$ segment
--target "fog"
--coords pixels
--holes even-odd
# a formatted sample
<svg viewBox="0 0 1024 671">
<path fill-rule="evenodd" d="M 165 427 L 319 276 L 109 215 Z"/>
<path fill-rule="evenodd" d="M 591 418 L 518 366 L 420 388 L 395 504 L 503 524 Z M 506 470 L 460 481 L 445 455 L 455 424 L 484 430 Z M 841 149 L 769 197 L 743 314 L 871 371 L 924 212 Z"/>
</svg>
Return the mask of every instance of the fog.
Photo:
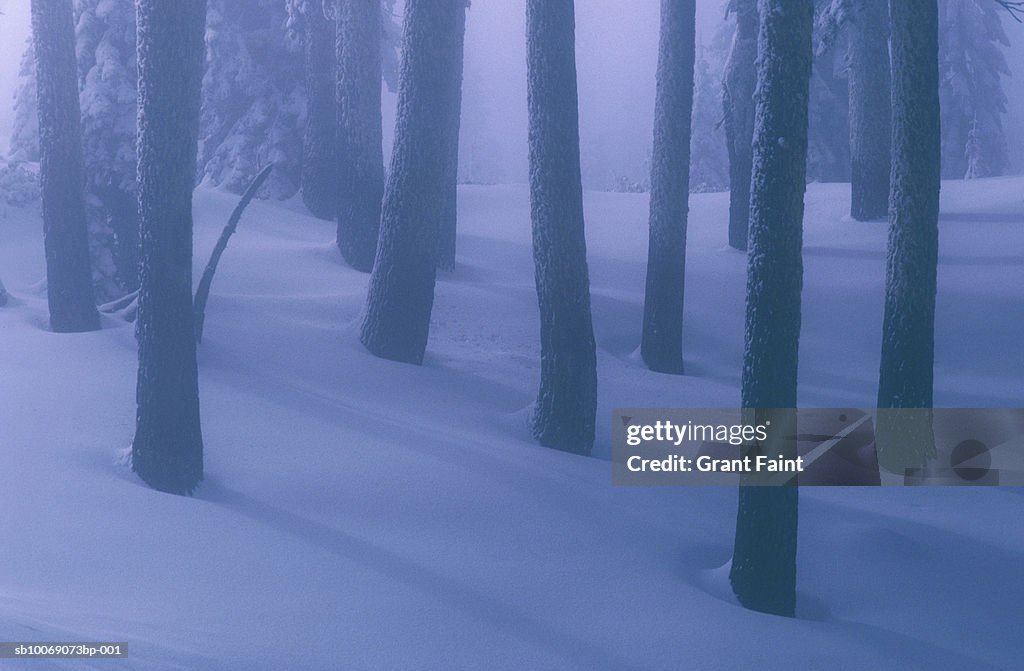
<svg viewBox="0 0 1024 671">
<path fill-rule="evenodd" d="M 659 3 L 653 0 L 625 4 L 616 0 L 589 0 L 577 3 L 577 47 L 582 163 L 585 186 L 605 189 L 619 176 L 642 176 L 651 144 Z M 526 121 L 524 0 L 474 0 L 468 15 L 465 69 L 462 162 L 463 179 L 500 183 L 526 181 Z M 12 108 L 19 62 L 29 28 L 29 0 L 0 0 L 0 129 L 0 148 L 6 149 L 13 117 Z M 1003 78 L 1009 106 L 1004 118 L 1012 172 L 1024 172 L 1024 76 Z M 698 0 L 698 41 L 707 45 L 724 18 L 724 0 Z M 1004 25 L 1011 44 L 1005 53 L 1012 73 L 1024 69 L 1024 25 L 1004 17 Z M 385 95 L 385 143 L 389 143 L 394 110 L 394 95 Z"/>
</svg>

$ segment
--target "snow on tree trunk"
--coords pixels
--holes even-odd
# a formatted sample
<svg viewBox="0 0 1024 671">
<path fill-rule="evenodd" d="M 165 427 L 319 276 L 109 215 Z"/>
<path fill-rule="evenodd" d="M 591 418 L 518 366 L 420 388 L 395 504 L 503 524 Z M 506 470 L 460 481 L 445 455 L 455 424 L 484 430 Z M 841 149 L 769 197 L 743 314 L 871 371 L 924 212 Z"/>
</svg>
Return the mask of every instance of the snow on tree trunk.
<svg viewBox="0 0 1024 671">
<path fill-rule="evenodd" d="M 891 157 L 891 116 L 888 0 L 862 0 L 857 5 L 850 27 L 849 68 L 848 72 L 851 166 L 851 217 L 861 221 L 885 217 L 888 213 Z"/>
<path fill-rule="evenodd" d="M 72 6 L 70 0 L 33 0 L 31 6 L 38 104 L 41 186 L 50 327 L 57 332 L 79 332 L 99 329 L 99 319 L 93 292 L 84 197 L 85 175 L 83 162 Z"/>
<path fill-rule="evenodd" d="M 659 372 L 683 374 L 682 341 L 685 260 L 689 185 L 691 114 L 693 103 L 695 44 L 695 8 L 693 3 L 674 0 L 661 0 L 661 29 L 657 75 L 649 222 L 649 244 L 641 351 L 644 362 L 651 369 Z"/>
<path fill-rule="evenodd" d="M 200 422 L 196 354 L 192 305 L 192 194 L 195 176 L 203 70 L 206 0 L 138 0 L 139 127 L 138 146 L 139 212 L 142 238 L 138 321 L 139 359 L 136 431 L 132 448 L 132 468 L 154 489 L 179 494 L 191 494 L 203 477 L 203 445 Z"/>
<path fill-rule="evenodd" d="M 379 244 L 369 286 L 366 312 L 361 331 L 361 342 L 374 354 L 384 358 L 416 364 L 422 363 L 428 337 L 435 284 L 439 228 L 447 194 L 444 187 L 449 173 L 446 158 L 449 154 L 459 78 L 457 65 L 462 45 L 461 31 L 465 20 L 465 0 L 410 0 L 406 8 L 395 140 L 383 203 Z"/>
<path fill-rule="evenodd" d="M 933 398 L 934 324 L 936 298 L 940 177 L 940 115 L 938 61 L 938 12 L 936 0 L 891 0 L 890 5 L 892 28 L 893 161 L 885 302 L 878 398 L 879 408 L 932 408 Z M 888 441 L 878 440 L 879 460 L 885 466 L 918 464 L 933 450 L 930 441 L 912 441 L 900 448 L 898 458 L 886 449 Z M 894 427 L 878 426 L 879 435 Z M 911 414 L 906 416 L 924 418 L 926 414 Z"/>
<path fill-rule="evenodd" d="M 464 39 L 465 31 L 465 13 L 457 30 L 458 46 L 458 61 L 455 67 L 457 76 L 454 80 L 456 89 L 450 97 L 454 109 L 449 112 L 453 124 L 450 130 L 446 159 L 445 192 L 445 202 L 440 225 L 437 267 L 444 270 L 454 270 L 456 261 L 457 207 L 457 193 L 459 146 L 459 132 L 461 119 Z"/>
<path fill-rule="evenodd" d="M 304 205 L 318 218 L 332 220 L 337 216 L 337 178 L 338 156 L 336 151 L 335 136 L 337 119 L 335 98 L 336 78 L 335 55 L 336 28 L 332 19 L 334 15 L 330 6 L 325 7 L 324 0 L 306 0 L 304 16 L 304 39 L 307 106 L 302 164 L 301 188 Z"/>
<path fill-rule="evenodd" d="M 757 96 L 751 193 L 744 362 L 742 376 L 742 407 L 755 409 L 757 418 L 772 417 L 773 435 L 786 435 L 795 431 L 798 351 L 801 315 L 802 263 L 801 255 L 807 146 L 809 85 L 812 63 L 813 0 L 761 0 Z M 788 616 L 794 615 L 796 597 L 797 489 L 791 486 L 775 487 L 740 486 L 734 554 L 730 574 L 731 585 L 741 604 L 748 609 Z M 791 440 L 777 445 L 770 442 L 763 447 L 768 453 L 794 457 Z"/>
<path fill-rule="evenodd" d="M 751 146 L 754 124 L 754 96 L 756 81 L 756 67 L 758 28 L 758 13 L 757 0 L 735 0 L 732 6 L 736 16 L 736 31 L 726 67 L 723 89 L 723 106 L 729 161 L 730 183 L 730 200 L 728 238 L 730 247 L 741 250 L 747 250 L 750 206 L 750 185 L 752 165 L 752 151 Z"/>
<path fill-rule="evenodd" d="M 373 268 L 378 240 L 384 184 L 381 106 L 381 0 L 341 0 L 337 20 L 337 85 L 338 217 L 337 244 L 346 262 L 359 271 L 370 272 Z"/>
<path fill-rule="evenodd" d="M 592 323 L 582 199 L 575 49 L 575 21 L 573 0 L 527 0 L 527 40 L 530 189 L 536 288 L 539 302 L 541 334 L 541 383 L 533 419 L 533 434 L 542 445 L 580 454 L 590 454 L 594 438 L 596 403 L 596 354 Z"/>
</svg>

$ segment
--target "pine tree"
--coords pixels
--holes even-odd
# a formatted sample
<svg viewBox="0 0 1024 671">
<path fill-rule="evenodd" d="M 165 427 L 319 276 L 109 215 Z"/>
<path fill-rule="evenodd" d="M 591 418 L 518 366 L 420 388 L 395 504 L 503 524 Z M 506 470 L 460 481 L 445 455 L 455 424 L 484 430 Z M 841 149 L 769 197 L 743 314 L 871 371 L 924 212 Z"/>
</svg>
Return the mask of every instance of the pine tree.
<svg viewBox="0 0 1024 671">
<path fill-rule="evenodd" d="M 998 4 L 990 0 L 940 0 L 939 5 L 939 66 L 942 139 L 942 177 L 949 179 L 973 178 L 1002 175 L 1007 163 L 1006 140 L 1001 118 L 1006 111 L 1007 101 L 1001 79 L 1010 73 L 1001 47 L 1010 44 L 1002 26 Z"/>
<path fill-rule="evenodd" d="M 575 53 L 575 20 L 573 0 L 527 0 L 527 41 L 530 187 L 535 275 L 541 323 L 541 383 L 533 419 L 533 434 L 542 445 L 580 454 L 589 454 L 594 440 L 597 386 L 595 342 L 592 325 L 582 199 Z"/>
<path fill-rule="evenodd" d="M 29 37 L 21 59 L 18 83 L 15 94 L 14 117 L 9 144 L 9 158 L 13 161 L 25 161 L 34 162 L 39 160 L 39 125 L 35 61 L 35 56 L 31 37 Z"/>
<path fill-rule="evenodd" d="M 110 298 L 138 288 L 138 248 L 139 244 L 136 181 L 136 86 L 137 80 L 134 0 L 76 0 L 78 66 L 87 185 L 91 205 L 89 213 L 95 281 L 101 282 L 112 274 L 117 287 L 105 287 L 104 294 Z M 107 263 L 113 263 L 113 270 L 102 270 Z"/>
<path fill-rule="evenodd" d="M 887 0 L 858 0 L 850 22 L 849 73 L 849 110 L 851 165 L 851 217 L 861 221 L 884 217 L 888 213 L 891 158 L 891 111 L 889 45 L 889 17 Z"/>
<path fill-rule="evenodd" d="M 304 122 L 307 109 L 302 44 L 288 38 L 288 7 L 280 0 L 209 0 L 208 27 L 205 38 L 208 55 L 203 84 L 200 145 L 197 173 L 199 179 L 240 194 L 267 163 L 274 163 L 274 169 L 259 196 L 286 199 L 296 195 L 301 182 Z"/>
<path fill-rule="evenodd" d="M 691 122 L 690 177 L 690 193 L 723 191 L 729 188 L 729 164 L 722 118 L 722 89 L 721 85 L 728 42 L 718 39 L 718 35 L 708 46 L 699 46 L 694 71 L 694 99 Z"/>
<path fill-rule="evenodd" d="M 459 132 L 461 119 L 464 39 L 465 28 L 463 16 L 463 24 L 458 30 L 458 61 L 455 66 L 455 80 L 456 90 L 449 96 L 455 109 L 449 113 L 453 115 L 455 125 L 449 137 L 445 168 L 446 172 L 444 188 L 446 194 L 444 208 L 442 212 L 438 244 L 438 269 L 455 270 L 456 256 L 457 213 L 457 190 L 459 155 Z M 469 6 L 468 0 L 465 6 Z"/>
<path fill-rule="evenodd" d="M 381 9 L 379 0 L 341 0 L 337 22 L 337 84 L 338 120 L 337 131 L 339 216 L 338 220 L 337 243 L 345 261 L 355 269 L 369 273 L 373 268 L 379 232 L 384 181 L 381 106 Z"/>
<path fill-rule="evenodd" d="M 83 163 L 79 104 L 74 47 L 74 30 L 71 0 L 32 0 L 31 9 L 37 88 L 42 204 L 50 327 L 57 332 L 79 332 L 99 329 L 99 319 L 92 286 L 84 198 L 85 173 Z"/>
<path fill-rule="evenodd" d="M 649 221 L 649 244 L 641 351 L 644 362 L 653 371 L 683 374 L 682 338 L 686 238 L 689 186 L 691 111 L 693 106 L 695 41 L 695 8 L 693 3 L 676 0 L 661 0 L 661 29 L 657 75 Z"/>
<path fill-rule="evenodd" d="M 812 28 L 814 11 L 812 0 L 762 0 L 760 29 L 752 191 L 751 196 L 744 365 L 742 376 L 742 406 L 753 409 L 759 424 L 764 416 L 772 416 L 772 435 L 784 436 L 795 431 L 798 350 L 801 317 L 803 200 L 805 188 L 809 90 L 812 62 Z M 744 608 L 792 617 L 796 602 L 797 487 L 740 486 L 734 554 L 730 574 L 731 586 Z M 779 445 L 768 442 L 766 453 L 789 455 L 793 443 L 785 440 Z"/>
<path fill-rule="evenodd" d="M 848 113 L 848 94 L 846 54 L 841 44 L 837 44 L 814 55 L 810 87 L 810 96 L 808 138 L 808 156 L 807 181 L 828 182 L 850 182 L 850 155 Z"/>
<path fill-rule="evenodd" d="M 457 126 L 458 62 L 461 58 L 465 17 L 465 0 L 409 0 L 406 8 L 395 140 L 382 209 L 379 247 L 370 280 L 366 311 L 361 331 L 361 342 L 376 356 L 416 364 L 422 363 L 427 343 L 434 292 L 440 222 L 447 195 L 444 187 L 450 171 L 446 161 Z"/>
<path fill-rule="evenodd" d="M 302 10 L 305 64 L 305 78 L 307 106 L 302 164 L 302 196 L 304 204 L 316 217 L 333 220 L 337 215 L 337 168 L 339 160 L 335 140 L 336 112 L 335 93 L 336 81 L 335 52 L 336 32 L 332 3 L 321 0 L 304 0 Z"/>
<path fill-rule="evenodd" d="M 889 242 L 878 408 L 931 408 L 932 401 L 940 175 L 940 115 L 938 59 L 938 9 L 936 0 L 890 0 L 892 34 L 893 164 L 891 188 Z"/>
<path fill-rule="evenodd" d="M 754 128 L 754 96 L 756 81 L 756 68 L 758 29 L 758 0 L 731 0 L 729 7 L 736 17 L 736 28 L 723 82 L 723 105 L 730 171 L 730 202 L 728 236 L 730 247 L 741 250 L 747 250 L 750 206 L 750 188 L 752 164 L 751 140 Z"/>
<path fill-rule="evenodd" d="M 191 494 L 203 477 L 203 445 L 200 422 L 196 352 L 192 305 L 192 194 L 195 178 L 204 56 L 204 31 L 206 20 L 206 0 L 137 0 L 139 89 L 138 160 L 139 206 L 142 236 L 138 322 L 139 359 L 136 431 L 132 447 L 132 467 L 152 488 L 176 494 Z"/>
</svg>

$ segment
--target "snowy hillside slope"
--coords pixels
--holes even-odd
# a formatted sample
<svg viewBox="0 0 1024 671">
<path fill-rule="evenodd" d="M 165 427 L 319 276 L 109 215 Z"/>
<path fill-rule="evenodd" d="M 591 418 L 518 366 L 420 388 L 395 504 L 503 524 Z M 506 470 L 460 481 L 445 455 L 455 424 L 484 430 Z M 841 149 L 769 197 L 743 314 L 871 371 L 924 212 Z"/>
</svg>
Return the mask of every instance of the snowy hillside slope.
<svg viewBox="0 0 1024 671">
<path fill-rule="evenodd" d="M 540 374 L 527 188 L 460 186 L 459 267 L 439 280 L 427 360 L 416 367 L 375 359 L 356 340 L 367 277 L 345 267 L 333 243 L 333 225 L 302 214 L 299 204 L 253 203 L 228 248 L 213 286 L 199 359 L 207 478 L 193 499 L 162 494 L 146 488 L 120 459 L 134 432 L 135 355 L 132 326 L 108 317 L 102 332 L 68 335 L 47 333 L 39 215 L 35 209 L 8 209 L 0 221 L 0 275 L 12 297 L 0 320 L 0 640 L 118 640 L 130 643 L 128 660 L 0 662 L 0 668 L 172 670 L 385 669 L 738 669 L 1014 669 L 1024 654 L 1019 628 L 1024 597 L 1022 491 L 1009 489 L 802 490 L 797 620 L 743 611 L 729 598 L 723 567 L 730 557 L 737 496 L 731 488 L 612 488 L 608 461 L 558 453 L 533 445 L 526 422 Z M 609 454 L 611 408 L 635 406 L 734 406 L 739 398 L 745 256 L 725 248 L 727 193 L 691 198 L 684 378 L 650 373 L 637 360 L 646 252 L 646 196 L 587 192 L 586 205 L 599 375 L 598 456 Z M 1024 177 L 943 184 L 937 328 L 936 403 L 945 406 L 1020 406 L 1023 389 Z M 809 186 L 805 238 L 805 283 L 799 395 L 804 406 L 873 406 L 878 365 L 887 225 L 847 221 L 847 185 Z M 201 187 L 196 194 L 197 275 L 237 197 Z"/>
</svg>

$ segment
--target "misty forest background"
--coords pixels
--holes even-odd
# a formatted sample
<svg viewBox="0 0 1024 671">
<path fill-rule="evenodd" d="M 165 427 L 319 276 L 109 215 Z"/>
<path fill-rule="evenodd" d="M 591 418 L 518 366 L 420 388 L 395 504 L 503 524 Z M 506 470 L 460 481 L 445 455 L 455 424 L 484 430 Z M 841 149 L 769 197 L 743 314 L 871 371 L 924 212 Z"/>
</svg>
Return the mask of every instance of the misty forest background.
<svg viewBox="0 0 1024 671">
<path fill-rule="evenodd" d="M 362 355 L 420 366 L 427 355 L 438 278 L 459 277 L 463 186 L 528 182 L 539 337 L 539 388 L 528 422 L 539 445 L 588 456 L 606 419 L 598 416 L 598 358 L 593 326 L 583 190 L 649 195 L 647 261 L 638 357 L 654 373 L 687 375 L 684 308 L 690 194 L 729 191 L 728 217 L 719 229 L 721 244 L 746 253 L 744 345 L 738 401 L 746 408 L 796 408 L 803 280 L 804 195 L 807 183 L 836 183 L 850 200 L 847 225 L 888 221 L 885 284 L 877 406 L 929 408 L 933 405 L 940 181 L 994 178 L 1022 170 L 1021 111 L 1012 109 L 1011 27 L 1024 15 L 1024 3 L 987 0 L 749 0 L 643 3 L 634 20 L 649 44 L 601 43 L 599 19 L 580 24 L 572 0 L 527 0 L 514 19 L 522 43 L 507 48 L 484 29 L 510 12 L 448 0 L 31 0 L 32 32 L 17 73 L 7 156 L 0 164 L 0 201 L 11 210 L 41 205 L 49 331 L 88 333 L 113 320 L 134 322 L 139 360 L 131 469 L 155 490 L 192 495 L 205 477 L 198 360 L 209 293 L 217 264 L 244 263 L 225 250 L 230 234 L 246 235 L 244 209 L 252 201 L 285 202 L 337 227 L 331 254 L 369 279 L 357 328 Z M 729 582 L 732 591 L 747 609 L 789 616 L 797 614 L 797 488 L 740 488 Z M 193 190 L 198 184 L 242 197 L 194 292 L 193 229 Z M 605 76 L 635 100 L 635 110 L 613 107 Z M 608 72 L 578 69 L 577 62 L 594 63 L 580 43 L 607 56 Z M 500 67 L 513 53 L 526 62 L 525 72 L 512 83 Z"/>
</svg>

